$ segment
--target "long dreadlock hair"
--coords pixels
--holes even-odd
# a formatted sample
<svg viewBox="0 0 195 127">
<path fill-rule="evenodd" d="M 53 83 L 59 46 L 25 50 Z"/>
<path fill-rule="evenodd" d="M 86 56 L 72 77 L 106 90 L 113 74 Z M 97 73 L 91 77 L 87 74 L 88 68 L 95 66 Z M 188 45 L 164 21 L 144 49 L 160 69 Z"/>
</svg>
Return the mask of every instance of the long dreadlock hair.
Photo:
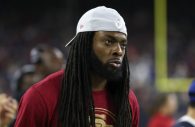
<svg viewBox="0 0 195 127">
<path fill-rule="evenodd" d="M 95 32 L 83 32 L 79 33 L 73 41 L 69 53 L 62 83 L 60 96 L 59 101 L 59 117 L 60 123 L 62 127 L 95 127 L 95 113 L 92 92 L 92 86 L 90 76 L 90 57 L 89 57 L 92 50 L 92 46 L 93 38 Z M 115 97 L 114 101 L 117 109 L 116 116 L 116 122 L 115 127 L 131 127 L 131 110 L 128 97 L 129 93 L 129 77 L 130 73 L 129 68 L 127 56 L 125 55 L 123 62 L 122 72 L 123 74 L 123 78 L 115 82 L 109 82 L 107 87 L 109 88 L 110 96 Z"/>
</svg>

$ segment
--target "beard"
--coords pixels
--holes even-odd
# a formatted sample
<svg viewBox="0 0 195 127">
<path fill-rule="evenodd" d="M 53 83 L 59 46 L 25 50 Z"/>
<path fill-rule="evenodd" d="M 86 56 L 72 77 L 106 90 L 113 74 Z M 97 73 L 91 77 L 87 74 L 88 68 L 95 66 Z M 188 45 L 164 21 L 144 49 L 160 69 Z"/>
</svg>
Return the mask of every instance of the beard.
<svg viewBox="0 0 195 127">
<path fill-rule="evenodd" d="M 122 76 L 122 67 L 116 68 L 115 68 L 108 63 L 103 64 L 99 59 L 95 53 L 93 52 L 95 51 L 92 51 L 90 61 L 90 68 L 92 72 L 110 81 L 112 81 L 120 79 Z"/>
</svg>

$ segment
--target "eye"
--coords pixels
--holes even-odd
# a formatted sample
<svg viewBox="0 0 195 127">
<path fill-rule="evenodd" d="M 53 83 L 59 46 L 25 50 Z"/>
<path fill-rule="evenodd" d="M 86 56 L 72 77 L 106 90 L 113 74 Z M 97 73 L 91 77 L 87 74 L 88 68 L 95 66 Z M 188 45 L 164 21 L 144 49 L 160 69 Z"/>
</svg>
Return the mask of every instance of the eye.
<svg viewBox="0 0 195 127">
<path fill-rule="evenodd" d="M 112 40 L 108 39 L 106 41 L 105 39 L 105 44 L 108 46 L 112 45 L 114 42 Z"/>
<path fill-rule="evenodd" d="M 123 44 L 121 44 L 121 49 L 123 49 L 123 50 L 127 48 L 127 44 L 125 43 Z"/>
</svg>

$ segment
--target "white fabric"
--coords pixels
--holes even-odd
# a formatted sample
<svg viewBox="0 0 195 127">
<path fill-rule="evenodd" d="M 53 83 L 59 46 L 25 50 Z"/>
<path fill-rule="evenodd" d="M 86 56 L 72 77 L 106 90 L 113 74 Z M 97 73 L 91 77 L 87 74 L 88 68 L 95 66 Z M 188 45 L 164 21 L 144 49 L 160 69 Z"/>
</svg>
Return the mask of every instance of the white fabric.
<svg viewBox="0 0 195 127">
<path fill-rule="evenodd" d="M 96 31 L 114 31 L 121 32 L 127 35 L 127 31 L 126 26 L 124 20 L 120 14 L 115 10 L 111 8 L 108 8 L 104 6 L 101 6 L 94 8 L 88 11 L 84 14 L 83 14 L 78 23 L 77 26 L 76 34 L 80 33 L 78 32 Z M 70 44 L 74 38 L 66 44 L 66 46 Z"/>
<path fill-rule="evenodd" d="M 179 119 L 178 122 L 184 122 L 184 121 L 189 123 L 193 125 L 194 127 L 195 125 L 195 119 L 194 119 L 189 116 L 185 115 Z"/>
</svg>

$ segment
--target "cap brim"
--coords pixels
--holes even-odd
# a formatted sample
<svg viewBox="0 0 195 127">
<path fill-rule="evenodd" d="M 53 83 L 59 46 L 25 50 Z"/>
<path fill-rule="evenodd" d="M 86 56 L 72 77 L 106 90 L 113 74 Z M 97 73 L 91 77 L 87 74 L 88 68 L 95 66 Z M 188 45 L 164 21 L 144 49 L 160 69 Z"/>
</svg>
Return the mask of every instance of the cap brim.
<svg viewBox="0 0 195 127">
<path fill-rule="evenodd" d="M 76 35 L 65 45 L 65 47 L 70 46 L 73 40 L 75 39 Z"/>
</svg>

